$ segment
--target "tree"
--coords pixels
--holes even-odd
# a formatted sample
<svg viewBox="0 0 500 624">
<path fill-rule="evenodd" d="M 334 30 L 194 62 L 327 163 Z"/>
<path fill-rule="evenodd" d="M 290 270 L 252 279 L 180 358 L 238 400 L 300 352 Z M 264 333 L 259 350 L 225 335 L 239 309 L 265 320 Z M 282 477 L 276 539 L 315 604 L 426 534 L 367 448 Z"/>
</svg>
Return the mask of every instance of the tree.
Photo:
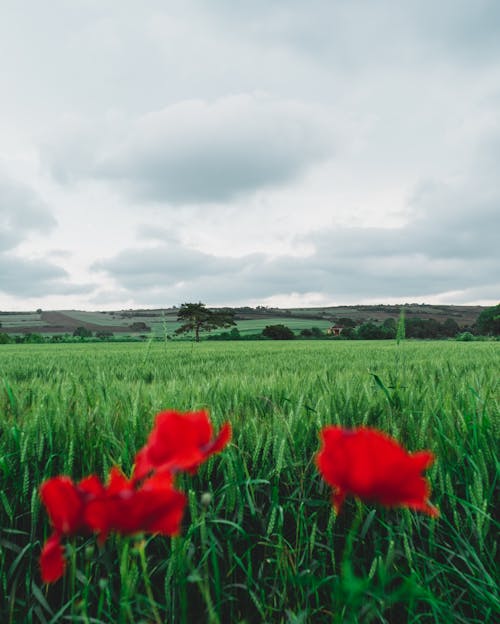
<svg viewBox="0 0 500 624">
<path fill-rule="evenodd" d="M 339 318 L 336 324 L 341 327 L 344 328 L 355 328 L 357 324 L 353 319 L 346 317 L 341 317 L 343 318 Z"/>
<path fill-rule="evenodd" d="M 91 337 L 92 336 L 92 332 L 86 328 L 82 326 L 81 326 L 79 327 L 78 327 L 74 330 L 73 335 L 75 337 L 80 337 L 83 341 L 83 338 Z"/>
<path fill-rule="evenodd" d="M 358 327 L 356 331 L 358 338 L 364 340 L 375 340 L 382 339 L 386 338 L 386 334 L 384 330 L 379 326 L 372 322 L 365 322 Z"/>
<path fill-rule="evenodd" d="M 397 324 L 395 319 L 391 317 L 384 319 L 382 324 L 382 328 L 384 332 L 387 339 L 395 339 L 397 332 Z"/>
<path fill-rule="evenodd" d="M 282 324 L 266 326 L 262 333 L 263 336 L 276 340 L 289 340 L 295 338 L 294 332 L 288 327 Z"/>
<path fill-rule="evenodd" d="M 216 328 L 226 328 L 236 325 L 234 318 L 234 311 L 227 309 L 219 311 L 214 311 L 207 309 L 204 303 L 200 302 L 196 303 L 183 303 L 177 313 L 177 321 L 184 323 L 174 333 L 179 334 L 195 331 L 195 341 L 199 343 L 200 337 L 199 338 L 200 331 L 210 331 Z"/>
<path fill-rule="evenodd" d="M 0 332 L 0 344 L 8 344 L 12 342 L 12 340 L 8 334 Z"/>
<path fill-rule="evenodd" d="M 497 336 L 500 335 L 500 304 L 486 309 L 481 312 L 476 322 L 476 328 L 479 334 L 486 335 L 493 335 Z"/>
<path fill-rule="evenodd" d="M 446 337 L 450 337 L 452 338 L 457 336 L 460 331 L 460 328 L 457 322 L 453 319 L 447 318 L 442 325 L 442 332 Z"/>
<path fill-rule="evenodd" d="M 355 340 L 357 337 L 355 329 L 351 327 L 344 328 L 339 337 L 345 340 Z"/>
</svg>

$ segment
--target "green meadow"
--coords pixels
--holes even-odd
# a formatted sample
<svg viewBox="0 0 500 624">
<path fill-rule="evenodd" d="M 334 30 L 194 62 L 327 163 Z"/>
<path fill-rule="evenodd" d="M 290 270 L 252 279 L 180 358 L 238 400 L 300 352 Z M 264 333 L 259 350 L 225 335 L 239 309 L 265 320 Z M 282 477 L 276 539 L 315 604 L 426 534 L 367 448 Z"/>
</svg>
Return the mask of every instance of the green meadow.
<svg viewBox="0 0 500 624">
<path fill-rule="evenodd" d="M 177 342 L 40 345 L 4 345 L 0 347 L 0 622 L 6 623 L 38 622 L 131 623 L 236 623 L 271 622 L 294 624 L 333 622 L 491 623 L 500 621 L 498 587 L 498 525 L 493 508 L 498 499 L 499 380 L 500 342 L 424 342 L 272 341 L 268 342 L 199 343 Z M 103 477 L 115 463 L 129 473 L 135 453 L 144 444 L 157 412 L 169 408 L 185 411 L 207 407 L 217 430 L 228 419 L 234 431 L 232 444 L 201 467 L 197 475 L 180 477 L 179 486 L 190 497 L 180 536 L 172 539 L 157 536 L 111 537 L 101 549 L 92 536 L 67 539 L 68 570 L 64 578 L 48 588 L 41 583 L 38 562 L 42 544 L 51 530 L 38 497 L 39 484 L 46 478 L 63 473 L 77 479 L 94 472 Z M 431 501 L 442 511 L 439 520 L 404 509 L 388 509 L 348 499 L 338 517 L 332 510 L 329 488 L 322 481 L 314 465 L 320 428 L 327 424 L 377 427 L 397 438 L 410 451 L 431 449 L 437 461 L 426 473 L 432 485 Z"/>
</svg>

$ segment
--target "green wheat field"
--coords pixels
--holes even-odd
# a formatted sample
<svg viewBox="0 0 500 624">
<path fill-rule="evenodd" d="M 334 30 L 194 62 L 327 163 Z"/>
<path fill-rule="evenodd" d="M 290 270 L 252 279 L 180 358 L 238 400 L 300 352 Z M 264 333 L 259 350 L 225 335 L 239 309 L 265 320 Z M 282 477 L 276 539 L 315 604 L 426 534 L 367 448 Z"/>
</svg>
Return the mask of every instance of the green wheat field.
<svg viewBox="0 0 500 624">
<path fill-rule="evenodd" d="M 498 523 L 493 512 L 498 501 L 499 378 L 500 342 L 346 342 L 307 341 L 293 342 L 7 345 L 0 347 L 0 622 L 150 623 L 159 620 L 173 624 L 274 622 L 292 624 L 335 622 L 491 623 L 500 621 L 498 587 Z M 115 463 L 130 471 L 136 451 L 144 444 L 157 412 L 167 408 L 185 411 L 207 407 L 217 430 L 226 419 L 234 425 L 231 445 L 203 465 L 196 476 L 182 476 L 179 487 L 190 496 L 180 536 L 172 539 L 157 536 L 111 537 L 101 549 L 92 536 L 67 539 L 69 567 L 64 579 L 48 587 L 41 584 L 38 563 L 42 543 L 51 530 L 37 493 L 42 480 L 63 473 L 77 479 L 94 472 L 103 477 Z M 329 488 L 322 482 L 314 463 L 320 428 L 327 424 L 374 426 L 397 438 L 410 451 L 430 448 L 438 458 L 427 474 L 433 488 L 431 500 L 442 512 L 438 520 L 404 509 L 387 509 L 348 499 L 339 517 L 332 511 Z M 139 556 L 145 540 L 147 568 Z"/>
</svg>

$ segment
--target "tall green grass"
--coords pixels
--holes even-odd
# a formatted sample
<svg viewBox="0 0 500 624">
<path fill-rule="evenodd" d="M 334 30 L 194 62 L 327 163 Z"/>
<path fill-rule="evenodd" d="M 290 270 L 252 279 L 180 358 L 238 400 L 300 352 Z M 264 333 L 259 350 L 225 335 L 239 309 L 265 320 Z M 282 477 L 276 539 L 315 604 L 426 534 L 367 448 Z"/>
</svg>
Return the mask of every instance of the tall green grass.
<svg viewBox="0 0 500 624">
<path fill-rule="evenodd" d="M 498 524 L 494 517 L 494 503 L 498 501 L 498 380 L 500 345 L 496 343 L 387 343 L 338 342 L 37 345 L 5 345 L 0 350 L 0 622 L 152 622 L 278 622 L 288 623 L 323 622 L 494 622 L 500 620 L 496 565 Z M 168 406 L 182 411 L 208 407 L 216 426 L 229 419 L 234 429 L 233 443 L 220 455 L 210 459 L 194 477 L 183 476 L 180 485 L 190 496 L 181 536 L 172 540 L 160 537 L 129 539 L 114 537 L 100 551 L 93 538 L 76 537 L 68 543 L 69 570 L 63 580 L 48 588 L 42 587 L 37 566 L 41 545 L 51 529 L 36 493 L 42 480 L 62 472 L 77 479 L 92 472 L 104 476 L 114 463 L 130 471 L 135 453 L 144 443 L 156 413 Z M 442 509 L 439 521 L 405 510 L 389 510 L 348 500 L 338 518 L 332 511 L 329 492 L 313 465 L 321 426 L 332 423 L 375 426 L 396 437 L 411 451 L 429 447 L 438 458 L 427 474 L 433 486 L 432 501 Z M 207 507 L 201 498 L 205 491 L 213 495 Z"/>
</svg>

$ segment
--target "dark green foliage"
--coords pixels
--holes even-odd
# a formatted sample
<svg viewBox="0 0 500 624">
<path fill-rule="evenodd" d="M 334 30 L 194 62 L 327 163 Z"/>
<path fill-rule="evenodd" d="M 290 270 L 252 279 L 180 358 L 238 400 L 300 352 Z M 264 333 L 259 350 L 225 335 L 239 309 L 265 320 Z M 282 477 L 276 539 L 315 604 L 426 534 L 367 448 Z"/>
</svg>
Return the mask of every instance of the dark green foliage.
<svg viewBox="0 0 500 624">
<path fill-rule="evenodd" d="M 387 338 L 389 333 L 383 327 L 371 322 L 366 322 L 361 325 L 356 329 L 357 337 L 362 340 L 374 340 L 383 339 Z"/>
<path fill-rule="evenodd" d="M 356 321 L 350 318 L 344 317 L 338 318 L 337 325 L 344 328 L 355 328 L 357 325 Z"/>
<path fill-rule="evenodd" d="M 86 328 L 82 326 L 76 328 L 73 332 L 73 336 L 76 337 L 85 338 L 92 337 L 92 332 Z"/>
<path fill-rule="evenodd" d="M 300 336 L 304 338 L 324 338 L 325 336 L 323 332 L 320 328 L 316 327 L 311 327 L 313 328 L 305 328 L 300 332 Z"/>
<path fill-rule="evenodd" d="M 476 329 L 478 334 L 500 336 L 500 304 L 497 305 L 486 309 L 481 312 L 476 322 Z"/>
<path fill-rule="evenodd" d="M 145 322 L 139 321 L 137 322 L 133 322 L 130 326 L 130 330 L 134 332 L 147 332 L 151 331 L 151 329 Z"/>
<path fill-rule="evenodd" d="M 293 331 L 288 327 L 282 324 L 272 325 L 266 326 L 262 332 L 262 336 L 275 340 L 289 340 L 294 339 L 295 336 Z"/>
<path fill-rule="evenodd" d="M 217 334 L 211 335 L 207 337 L 207 340 L 217 341 L 236 340 L 241 340 L 242 337 L 238 329 L 235 327 L 228 332 L 224 332 Z"/>
<path fill-rule="evenodd" d="M 457 336 L 460 332 L 460 328 L 457 322 L 453 319 L 448 318 L 442 323 L 441 332 L 442 335 L 452 338 Z"/>
<path fill-rule="evenodd" d="M 30 344 L 41 344 L 45 342 L 44 338 L 41 334 L 33 333 L 29 333 L 24 335 L 24 342 Z"/>
<path fill-rule="evenodd" d="M 466 342 L 470 342 L 474 341 L 474 336 L 471 332 L 465 331 L 467 332 L 460 333 L 456 338 L 457 341 Z"/>
</svg>

